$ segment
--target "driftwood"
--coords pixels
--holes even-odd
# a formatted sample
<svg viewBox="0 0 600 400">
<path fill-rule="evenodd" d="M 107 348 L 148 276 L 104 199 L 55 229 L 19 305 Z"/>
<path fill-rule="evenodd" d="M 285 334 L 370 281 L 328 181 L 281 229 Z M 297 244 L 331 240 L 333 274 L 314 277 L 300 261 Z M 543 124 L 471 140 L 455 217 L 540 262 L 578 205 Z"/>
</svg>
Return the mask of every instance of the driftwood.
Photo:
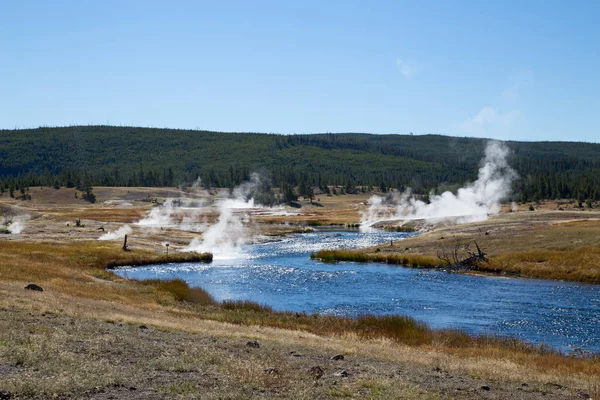
<svg viewBox="0 0 600 400">
<path fill-rule="evenodd" d="M 483 252 L 477 242 L 473 241 L 477 250 L 473 252 L 470 248 L 471 243 L 464 244 L 457 242 L 451 250 L 452 251 L 442 250 L 438 251 L 437 257 L 446 264 L 443 269 L 452 271 L 471 270 L 476 268 L 480 262 L 488 262 L 485 251 Z M 466 257 L 462 254 L 466 254 Z"/>
</svg>

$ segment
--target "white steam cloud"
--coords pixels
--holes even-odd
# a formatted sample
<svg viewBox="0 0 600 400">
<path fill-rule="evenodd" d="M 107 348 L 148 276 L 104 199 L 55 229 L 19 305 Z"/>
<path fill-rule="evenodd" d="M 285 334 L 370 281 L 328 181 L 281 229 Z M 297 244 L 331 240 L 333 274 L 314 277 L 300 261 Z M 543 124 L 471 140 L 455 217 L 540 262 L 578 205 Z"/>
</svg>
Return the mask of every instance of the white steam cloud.
<svg viewBox="0 0 600 400">
<path fill-rule="evenodd" d="M 508 147 L 500 142 L 493 141 L 488 143 L 485 152 L 485 156 L 480 167 L 477 180 L 471 184 L 459 189 L 455 195 L 450 190 L 439 195 L 430 195 L 430 203 L 416 199 L 409 190 L 401 195 L 386 199 L 374 195 L 369 201 L 369 208 L 362 214 L 361 223 L 361 231 L 368 231 L 378 222 L 389 220 L 434 219 L 455 219 L 457 223 L 473 222 L 487 219 L 489 214 L 499 213 L 501 202 L 510 195 L 512 182 L 517 176 L 516 172 L 507 164 Z"/>
<path fill-rule="evenodd" d="M 249 209 L 264 208 L 255 203 L 271 204 L 275 199 L 268 180 L 255 172 L 248 181 L 233 189 L 229 198 L 219 198 L 216 203 L 219 214 L 216 222 L 211 225 L 208 222 L 207 210 L 205 201 L 185 203 L 185 199 L 169 199 L 163 204 L 155 207 L 148 211 L 142 219 L 135 223 L 136 226 L 147 229 L 172 228 L 192 232 L 203 232 L 202 238 L 195 238 L 184 251 L 210 252 L 217 257 L 234 257 L 239 251 L 239 247 L 250 240 L 251 236 L 246 226 L 249 221 Z M 128 225 L 116 231 L 101 236 L 100 240 L 108 240 L 122 237 L 132 230 Z M 200 177 L 192 184 L 192 188 L 198 188 L 201 184 Z"/>
<path fill-rule="evenodd" d="M 247 221 L 248 216 L 239 214 L 238 210 L 250 209 L 253 205 L 253 199 L 247 202 L 240 199 L 226 199 L 220 202 L 219 207 L 220 214 L 216 223 L 210 226 L 203 234 L 203 239 L 197 238 L 192 241 L 186 251 L 205 252 L 211 252 L 214 256 L 221 257 L 232 257 L 237 254 L 240 246 L 248 242 L 250 237 L 245 225 Z"/>
<path fill-rule="evenodd" d="M 32 218 L 28 215 L 19 215 L 11 218 L 0 217 L 0 226 L 3 226 L 9 233 L 14 234 L 21 234 L 26 227 L 26 222 Z"/>
<path fill-rule="evenodd" d="M 210 226 L 203 234 L 203 239 L 197 238 L 192 241 L 186 251 L 207 252 L 211 252 L 214 256 L 224 258 L 235 257 L 239 252 L 239 247 L 248 242 L 251 238 L 246 226 L 249 218 L 248 214 L 244 210 L 254 209 L 258 207 L 255 203 L 255 197 L 268 200 L 269 198 L 270 189 L 267 181 L 256 172 L 251 175 L 251 180 L 240 185 L 233 190 L 232 198 L 224 199 L 219 202 L 219 216 L 216 223 Z"/>
<path fill-rule="evenodd" d="M 132 231 L 132 229 L 129 225 L 125 225 L 123 226 L 117 230 L 112 232 L 108 232 L 100 236 L 100 237 L 97 239 L 102 241 L 109 240 L 114 240 L 124 238 L 125 235 L 129 235 Z"/>
<path fill-rule="evenodd" d="M 176 210 L 176 208 L 174 204 L 174 200 L 168 200 L 162 205 L 153 208 L 148 212 L 144 218 L 134 224 L 141 227 L 152 228 L 156 228 L 169 227 L 174 225 L 173 216 Z"/>
</svg>

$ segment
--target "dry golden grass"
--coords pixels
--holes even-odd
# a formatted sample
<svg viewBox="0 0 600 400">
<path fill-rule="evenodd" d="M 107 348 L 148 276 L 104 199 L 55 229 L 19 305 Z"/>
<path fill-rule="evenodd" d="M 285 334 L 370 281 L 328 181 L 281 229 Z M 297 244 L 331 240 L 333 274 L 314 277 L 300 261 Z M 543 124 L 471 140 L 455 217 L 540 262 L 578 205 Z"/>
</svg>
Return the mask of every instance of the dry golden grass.
<svg viewBox="0 0 600 400">
<path fill-rule="evenodd" d="M 209 295 L 197 288 L 189 288 L 184 281 L 152 281 L 137 283 L 120 278 L 103 270 L 106 265 L 163 261 L 164 255 L 145 252 L 124 252 L 116 246 L 100 242 L 82 243 L 70 245 L 45 245 L 14 242 L 5 242 L 0 245 L 0 252 L 6 256 L 0 266 L 1 277 L 6 281 L 12 280 L 34 282 L 43 286 L 48 285 L 54 289 L 73 296 L 98 300 L 110 300 L 143 307 L 155 308 L 157 304 L 175 306 L 179 302 L 206 306 L 201 310 L 202 318 L 241 325 L 256 325 L 295 330 L 301 330 L 321 335 L 342 335 L 350 333 L 361 339 L 377 339 L 386 338 L 405 344 L 453 349 L 494 349 L 524 353 L 557 355 L 543 348 L 535 348 L 516 341 L 490 337 L 473 338 L 459 331 L 436 331 L 407 317 L 382 317 L 366 316 L 356 319 L 283 312 L 277 313 L 268 307 L 249 302 L 227 302 L 217 306 Z M 188 254 L 173 254 L 169 261 L 189 260 Z M 413 261 L 423 262 L 416 256 Z"/>
<path fill-rule="evenodd" d="M 52 321 L 56 321 L 62 343 L 57 345 L 65 354 L 71 351 L 65 330 L 70 326 L 80 335 L 89 327 L 86 340 L 76 339 L 84 348 L 99 349 L 97 355 L 104 354 L 108 348 L 117 352 L 111 360 L 111 366 L 131 356 L 124 353 L 136 348 L 144 349 L 147 354 L 138 356 L 141 363 L 127 365 L 123 377 L 127 385 L 134 384 L 128 377 L 146 376 L 138 367 L 145 366 L 169 371 L 202 369 L 204 377 L 207 368 L 202 366 L 202 362 L 223 366 L 221 375 L 239 383 L 219 383 L 219 387 L 209 386 L 201 389 L 195 384 L 190 387 L 216 394 L 225 388 L 235 394 L 246 387 L 244 370 L 229 366 L 240 356 L 243 361 L 249 353 L 242 350 L 235 358 L 214 355 L 223 345 L 198 346 L 198 359 L 191 345 L 203 343 L 191 338 L 182 343 L 181 339 L 170 340 L 149 338 L 150 342 L 138 342 L 146 336 L 139 335 L 133 330 L 112 333 L 104 327 L 96 327 L 91 320 L 110 321 L 109 327 L 116 327 L 115 322 L 137 326 L 141 324 L 168 332 L 194 332 L 208 335 L 209 344 L 213 337 L 238 338 L 251 338 L 261 341 L 261 353 L 279 343 L 283 354 L 289 354 L 290 350 L 306 352 L 308 348 L 331 355 L 341 353 L 351 356 L 352 361 L 358 357 L 367 357 L 401 364 L 389 364 L 392 372 L 400 366 L 403 373 L 422 374 L 421 383 L 433 368 L 440 368 L 454 375 L 459 386 L 472 379 L 493 381 L 494 390 L 501 384 L 508 390 L 525 382 L 542 387 L 547 383 L 555 383 L 583 390 L 594 395 L 594 383 L 600 372 L 600 362 L 589 359 L 584 360 L 555 355 L 524 352 L 495 347 L 448 348 L 437 344 L 425 346 L 406 346 L 385 338 L 367 340 L 359 338 L 356 333 L 340 330 L 339 335 L 324 334 L 319 336 L 301 331 L 278 329 L 258 325 L 230 324 L 208 321 L 205 314 L 212 308 L 198 307 L 184 302 L 176 307 L 173 299 L 157 307 L 145 304 L 158 299 L 139 295 L 140 304 L 128 305 L 69 296 L 51 289 L 39 294 L 22 290 L 22 284 L 8 284 L 0 282 L 0 312 L 17 307 L 24 311 L 8 313 L 12 317 L 35 320 L 40 333 L 48 331 L 47 324 L 35 315 L 53 313 Z M 311 391 L 302 396 L 297 390 L 307 390 L 297 380 L 307 374 L 308 365 L 301 371 L 288 372 L 287 360 L 282 366 L 282 355 L 277 355 L 272 359 L 265 359 L 253 367 L 261 372 L 268 366 L 276 366 L 281 372 L 279 390 L 286 389 L 286 398 L 311 398 L 323 396 Z M 364 360 L 360 364 L 368 368 L 359 377 L 381 382 L 384 399 L 396 391 L 386 389 L 386 375 L 376 364 L 372 374 L 366 374 L 373 362 Z M 413 394 L 423 394 L 425 398 L 441 398 L 440 394 L 427 394 L 422 383 L 407 387 L 395 377 L 394 382 Z M 27 335 L 26 330 L 13 320 L 5 319 L 0 324 L 8 334 Z M 48 367 L 49 377 L 60 375 L 68 376 L 68 371 L 78 365 L 56 363 Z M 342 381 L 343 390 L 352 393 L 352 398 L 364 398 L 365 392 L 354 386 L 352 381 Z M 33 372 L 31 391 L 47 393 L 48 382 L 36 380 Z M 440 381 L 426 381 L 428 390 L 438 393 Z M 177 390 L 181 381 L 174 379 L 162 387 Z M 105 341 L 107 337 L 122 342 L 107 346 Z M 249 385 L 268 392 L 270 387 Z M 35 353 L 45 350 L 36 348 L 30 359 L 36 360 Z M 559 398 L 549 396 L 549 390 L 544 388 L 545 398 Z M 11 381 L 15 385 L 20 381 L 15 374 Z M 152 362 L 159 354 L 163 356 L 158 363 Z M 306 356 L 295 360 L 310 360 L 315 358 Z M 520 394 L 508 392 L 505 398 Z M 55 317 L 66 318 L 66 325 Z M 161 345 L 161 350 L 149 346 Z M 253 313 L 237 311 L 240 315 Z M 177 352 L 183 345 L 185 352 Z M 4 358 L 0 348 L 0 362 Z M 223 310 L 211 309 L 217 314 Z"/>
<path fill-rule="evenodd" d="M 170 293 L 175 301 L 186 302 L 194 304 L 207 306 L 208 305 L 216 305 L 217 303 L 207 292 L 199 288 L 190 288 L 186 282 L 180 279 L 176 279 L 174 280 L 147 280 L 140 282 L 145 285 L 156 287 L 158 290 Z"/>
<path fill-rule="evenodd" d="M 600 246 L 581 246 L 570 249 L 559 250 L 547 249 L 541 249 L 503 254 L 492 258 L 491 262 L 480 264 L 479 269 L 483 271 L 498 272 L 536 278 L 565 280 L 600 284 Z"/>
<path fill-rule="evenodd" d="M 391 260 L 421 256 L 428 258 L 433 266 L 443 264 L 442 260 L 434 261 L 440 253 L 450 254 L 457 245 L 470 244 L 473 251 L 475 241 L 489 257 L 490 263 L 480 263 L 477 269 L 482 272 L 486 272 L 547 279 L 555 279 L 594 283 L 600 283 L 600 213 L 596 212 L 537 211 L 500 214 L 480 223 L 440 227 L 393 244 L 384 244 L 360 251 L 368 254 L 372 261 L 387 262 Z M 460 254 L 466 258 L 467 254 L 463 250 Z M 428 265 L 426 260 L 421 265 Z"/>
</svg>

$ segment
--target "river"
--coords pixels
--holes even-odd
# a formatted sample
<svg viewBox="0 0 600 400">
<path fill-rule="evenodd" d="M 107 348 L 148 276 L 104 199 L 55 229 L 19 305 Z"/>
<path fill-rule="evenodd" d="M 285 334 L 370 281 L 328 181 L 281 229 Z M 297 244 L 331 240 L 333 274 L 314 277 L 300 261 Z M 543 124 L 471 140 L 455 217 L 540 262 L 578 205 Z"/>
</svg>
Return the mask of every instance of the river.
<svg viewBox="0 0 600 400">
<path fill-rule="evenodd" d="M 359 248 L 402 239 L 409 234 L 403 233 L 316 232 L 291 236 L 278 241 L 243 246 L 237 255 L 230 257 L 218 257 L 210 264 L 171 264 L 119 269 L 115 271 L 120 276 L 137 279 L 166 279 L 181 278 L 193 286 L 202 287 L 218 300 L 233 299 L 251 300 L 282 310 L 345 316 L 356 316 L 362 314 L 403 314 L 424 321 L 434 328 L 457 328 L 473 334 L 485 333 L 512 336 L 537 344 L 544 343 L 566 353 L 585 351 L 600 352 L 600 286 L 557 281 L 466 275 L 375 264 L 348 263 L 326 264 L 309 259 L 310 253 L 322 249 Z"/>
</svg>

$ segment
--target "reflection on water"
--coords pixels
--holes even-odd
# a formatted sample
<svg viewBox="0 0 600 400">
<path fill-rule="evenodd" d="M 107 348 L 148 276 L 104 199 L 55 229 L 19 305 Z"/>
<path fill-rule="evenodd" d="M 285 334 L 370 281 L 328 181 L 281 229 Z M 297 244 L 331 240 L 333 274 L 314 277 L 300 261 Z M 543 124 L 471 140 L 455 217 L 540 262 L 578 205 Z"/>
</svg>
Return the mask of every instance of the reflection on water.
<svg viewBox="0 0 600 400">
<path fill-rule="evenodd" d="M 298 235 L 275 242 L 243 246 L 240 258 L 215 260 L 212 264 L 173 264 L 121 269 L 115 272 L 122 276 L 138 279 L 162 278 L 166 279 L 181 278 L 193 286 L 201 286 L 218 300 L 241 299 L 267 304 L 278 310 L 316 312 L 325 314 L 352 316 L 363 314 L 401 314 L 413 316 L 437 328 L 459 328 L 471 333 L 489 333 L 514 336 L 536 343 L 545 343 L 564 351 L 582 349 L 600 352 L 600 286 L 542 280 L 471 276 L 374 264 L 342 263 L 330 265 L 310 260 L 309 254 L 320 249 L 335 248 L 360 248 L 407 237 L 405 233 L 322 232 Z"/>
</svg>

